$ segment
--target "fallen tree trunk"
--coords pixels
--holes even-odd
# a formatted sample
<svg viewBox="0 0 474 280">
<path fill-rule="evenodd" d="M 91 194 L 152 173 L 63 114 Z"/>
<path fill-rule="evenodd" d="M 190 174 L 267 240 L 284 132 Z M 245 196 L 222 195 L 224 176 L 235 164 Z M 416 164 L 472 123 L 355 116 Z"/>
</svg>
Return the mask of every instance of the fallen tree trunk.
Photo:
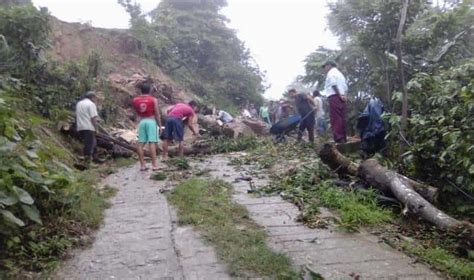
<svg viewBox="0 0 474 280">
<path fill-rule="evenodd" d="M 111 142 L 126 149 L 135 153 L 137 153 L 137 147 L 128 143 L 116 139 L 103 133 L 99 133 L 95 136 L 99 139 L 100 139 Z M 145 151 L 145 156 L 150 156 L 148 152 L 149 151 Z"/>
<path fill-rule="evenodd" d="M 403 179 L 396 172 L 389 170 L 382 166 L 375 159 L 370 159 L 363 162 L 358 169 L 358 176 L 375 187 L 383 190 L 388 188 L 398 200 L 404 204 L 405 208 L 404 212 L 410 212 L 433 224 L 440 230 L 461 234 L 463 238 L 469 242 L 468 246 L 474 249 L 474 225 L 467 222 L 456 220 L 435 207 L 414 190 L 411 186 L 408 185 L 409 181 Z"/>
<path fill-rule="evenodd" d="M 337 173 L 341 175 L 359 176 L 358 170 L 359 166 L 343 155 L 339 152 L 335 145 L 329 144 L 325 144 L 321 150 L 320 149 L 319 155 L 324 163 L 326 163 L 332 169 Z M 428 185 L 420 183 L 400 174 L 396 173 L 400 180 L 410 187 L 418 193 L 424 198 L 432 203 L 436 201 L 438 194 L 438 189 Z M 388 195 L 392 195 L 391 190 L 388 186 L 378 186 L 379 190 Z"/>
<path fill-rule="evenodd" d="M 357 172 L 358 166 L 349 159 L 342 155 L 337 149 L 334 145 L 328 144 L 324 144 L 323 148 L 320 150 L 319 155 L 324 163 L 325 163 L 332 169 L 337 173 L 341 175 L 347 174 L 352 176 L 356 176 Z"/>
<path fill-rule="evenodd" d="M 376 160 L 372 159 L 366 160 L 359 167 L 354 163 L 341 154 L 339 152 L 334 145 L 329 144 L 325 144 L 320 153 L 321 159 L 333 169 L 337 170 L 340 175 L 344 172 L 350 175 L 357 176 L 384 193 L 394 195 L 405 207 L 404 212 L 410 212 L 433 224 L 439 229 L 448 232 L 453 232 L 459 234 L 464 241 L 466 239 L 468 248 L 474 248 L 474 225 L 467 222 L 456 220 L 435 207 L 428 201 L 436 198 L 438 192 L 434 187 L 428 186 L 415 181 L 388 169 L 380 165 Z"/>
<path fill-rule="evenodd" d="M 137 147 L 123 141 L 118 140 L 114 138 L 98 132 L 97 137 L 109 141 L 135 153 L 137 153 Z M 198 146 L 193 146 L 189 147 L 185 146 L 184 149 L 184 155 L 210 154 L 211 152 L 210 147 Z M 179 155 L 179 151 L 178 147 L 173 147 L 169 149 L 168 153 L 171 157 Z M 150 151 L 144 150 L 145 157 L 151 157 Z M 157 154 L 162 152 L 161 148 L 157 145 Z"/>
</svg>

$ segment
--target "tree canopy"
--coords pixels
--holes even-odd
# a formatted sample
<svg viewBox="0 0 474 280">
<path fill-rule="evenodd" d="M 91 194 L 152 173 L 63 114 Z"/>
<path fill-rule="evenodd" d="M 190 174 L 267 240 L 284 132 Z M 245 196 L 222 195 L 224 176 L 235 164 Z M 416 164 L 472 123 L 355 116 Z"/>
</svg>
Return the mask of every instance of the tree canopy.
<svg viewBox="0 0 474 280">
<path fill-rule="evenodd" d="M 472 105 L 473 87 L 472 72 L 474 11 L 472 7 L 472 1 L 438 1 L 434 5 L 433 1 L 416 0 L 409 2 L 403 35 L 402 54 L 402 64 L 408 86 L 408 100 L 409 108 L 408 133 L 404 140 L 408 146 L 408 150 L 402 157 L 401 168 L 430 180 L 434 184 L 442 187 L 444 191 L 463 197 L 470 197 L 461 193 L 472 193 L 474 181 L 474 156 L 472 143 L 474 107 Z M 351 109 L 361 110 L 360 99 L 365 96 L 378 96 L 386 105 L 391 131 L 389 140 L 398 138 L 400 131 L 401 88 L 402 84 L 397 73 L 397 55 L 395 55 L 395 40 L 400 18 L 402 1 L 378 1 L 340 0 L 329 4 L 328 22 L 330 30 L 339 37 L 340 50 L 331 50 L 320 47 L 307 56 L 305 63 L 306 74 L 299 79 L 306 84 L 323 86 L 324 82 L 324 74 L 321 68 L 322 63 L 330 58 L 336 60 L 341 70 L 346 76 L 352 101 Z M 396 154 L 397 149 L 393 147 L 392 151 Z"/>
<path fill-rule="evenodd" d="M 144 42 L 146 49 L 145 55 L 151 59 L 167 73 L 175 79 L 182 83 L 198 95 L 209 101 L 225 107 L 238 105 L 248 102 L 262 103 L 263 83 L 263 75 L 256 64 L 252 59 L 249 51 L 237 37 L 235 31 L 226 26 L 227 19 L 219 13 L 221 8 L 227 5 L 226 1 L 218 0 L 199 1 L 199 3 L 170 0 L 161 1 L 157 8 L 145 15 L 141 12 L 140 7 L 128 0 L 122 0 L 118 2 L 125 7 L 131 16 L 131 28 L 135 35 Z"/>
</svg>

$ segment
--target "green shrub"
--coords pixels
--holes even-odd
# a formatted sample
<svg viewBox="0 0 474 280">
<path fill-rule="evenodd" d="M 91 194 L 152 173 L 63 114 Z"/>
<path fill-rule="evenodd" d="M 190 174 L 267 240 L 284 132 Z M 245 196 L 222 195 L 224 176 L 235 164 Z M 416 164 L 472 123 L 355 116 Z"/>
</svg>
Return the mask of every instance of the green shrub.
<svg viewBox="0 0 474 280">
<path fill-rule="evenodd" d="M 71 161 L 67 153 L 60 153 L 55 145 L 51 144 L 46 136 L 41 136 L 38 130 L 33 129 L 39 118 L 22 112 L 21 118 L 10 106 L 5 91 L 0 91 L 0 276 L 15 273 L 22 270 L 28 270 L 39 271 L 51 269 L 58 263 L 58 259 L 72 246 L 78 243 L 77 236 L 87 231 L 87 228 L 96 228 L 102 220 L 102 210 L 106 207 L 106 203 L 93 186 L 94 181 L 86 176 L 80 176 L 63 163 Z"/>
<path fill-rule="evenodd" d="M 37 67 L 43 62 L 44 58 L 42 51 L 48 44 L 47 40 L 50 32 L 50 17 L 46 9 L 37 10 L 33 5 L 9 6 L 0 5 L 0 37 L 4 39 L 3 44 L 0 44 L 0 54 L 2 59 L 0 63 L 0 73 L 7 71 L 12 73 L 18 77 L 22 77 L 31 78 L 31 74 L 37 71 Z"/>
<path fill-rule="evenodd" d="M 443 192 L 451 195 L 448 197 L 464 196 L 459 192 L 474 193 L 474 95 L 474 60 L 470 59 L 463 64 L 446 70 L 434 75 L 423 73 L 417 74 L 408 84 L 410 100 L 409 105 L 412 111 L 407 132 L 407 139 L 410 144 L 407 148 L 409 155 L 405 158 L 404 166 L 412 176 L 425 180 L 441 188 Z M 398 124 L 399 118 L 392 114 L 389 118 L 392 125 L 392 130 L 389 136 L 393 138 L 398 137 Z"/>
</svg>

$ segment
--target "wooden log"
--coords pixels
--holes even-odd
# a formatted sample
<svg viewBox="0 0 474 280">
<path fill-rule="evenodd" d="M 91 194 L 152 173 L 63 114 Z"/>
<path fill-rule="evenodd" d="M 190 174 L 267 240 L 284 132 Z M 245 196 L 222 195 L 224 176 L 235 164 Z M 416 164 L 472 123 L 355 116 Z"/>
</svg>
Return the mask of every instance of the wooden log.
<svg viewBox="0 0 474 280">
<path fill-rule="evenodd" d="M 409 182 L 400 178 L 399 174 L 382 166 L 375 159 L 368 159 L 361 164 L 358 169 L 358 176 L 373 186 L 382 190 L 389 188 L 391 192 L 397 199 L 405 205 L 405 212 L 409 212 L 420 217 L 436 226 L 439 229 L 448 232 L 453 232 L 457 234 L 461 234 L 463 239 L 467 240 L 469 248 L 474 248 L 474 225 L 464 221 L 460 221 L 451 217 L 434 206 L 425 199 L 410 186 L 408 184 Z"/>
<path fill-rule="evenodd" d="M 330 166 L 337 174 L 343 175 L 358 176 L 358 170 L 359 166 L 343 155 L 339 152 L 335 145 L 331 144 L 324 144 L 323 148 L 320 150 L 319 154 L 324 163 Z M 439 192 L 437 188 L 415 181 L 402 175 L 397 173 L 398 178 L 412 188 L 424 198 L 432 203 L 436 201 Z M 387 195 L 392 195 L 391 190 L 388 186 L 379 186 L 380 190 Z"/>
<path fill-rule="evenodd" d="M 137 153 L 137 147 L 128 143 L 116 139 L 112 137 L 102 133 L 99 133 L 95 135 L 97 138 L 102 140 L 111 142 L 127 150 Z M 149 152 L 148 151 L 144 151 L 144 155 L 147 157 L 149 157 L 151 156 Z"/>
<path fill-rule="evenodd" d="M 342 175 L 347 174 L 345 175 L 357 176 L 357 172 L 358 166 L 349 159 L 342 155 L 337 149 L 335 145 L 329 144 L 328 143 L 323 145 L 322 149 L 319 151 L 319 155 L 323 161 L 325 163 L 338 174 Z"/>
</svg>

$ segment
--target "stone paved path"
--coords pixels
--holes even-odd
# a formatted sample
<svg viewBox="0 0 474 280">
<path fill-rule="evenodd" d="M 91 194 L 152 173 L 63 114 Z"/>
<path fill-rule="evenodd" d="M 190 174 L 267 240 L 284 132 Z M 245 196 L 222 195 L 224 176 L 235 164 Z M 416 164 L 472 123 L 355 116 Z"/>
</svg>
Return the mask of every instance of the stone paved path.
<svg viewBox="0 0 474 280">
<path fill-rule="evenodd" d="M 75 256 L 62 267 L 55 276 L 55 279 L 196 279 L 211 280 L 229 279 L 225 265 L 218 263 L 213 249 L 202 242 L 198 234 L 191 227 L 178 227 L 175 214 L 168 204 L 164 195 L 158 192 L 165 183 L 149 180 L 150 173 L 137 172 L 138 166 L 133 166 L 108 177 L 105 183 L 119 189 L 118 193 L 111 201 L 112 207 L 106 210 L 104 224 L 97 234 L 94 244 L 90 248 L 77 251 Z M 235 190 L 234 199 L 248 209 L 252 219 L 264 226 L 268 235 L 268 243 L 274 250 L 286 253 L 296 266 L 306 266 L 321 274 L 327 279 L 440 279 L 437 275 L 421 264 L 416 264 L 412 259 L 384 244 L 378 242 L 378 238 L 367 233 L 351 234 L 336 231 L 332 229 L 310 229 L 295 221 L 299 211 L 294 205 L 284 201 L 279 196 L 258 198 L 247 194 L 248 182 L 234 182 L 235 178 L 246 174 L 252 167 L 242 173 L 233 166 L 228 165 L 229 159 L 224 156 L 213 156 L 204 161 L 194 161 L 193 165 L 203 169 L 211 169 L 210 175 L 225 180 L 233 185 Z M 256 185 L 263 185 L 268 182 L 266 178 L 256 179 Z"/>
<path fill-rule="evenodd" d="M 248 175 L 251 167 L 247 167 L 247 172 L 237 171 L 234 166 L 228 165 L 229 160 L 223 156 L 215 156 L 199 164 L 200 168 L 207 168 L 211 170 L 211 175 L 225 180 L 233 185 L 236 192 L 234 196 L 235 201 L 243 205 L 249 210 L 251 218 L 264 227 L 269 236 L 268 243 L 274 250 L 286 253 L 291 258 L 295 265 L 307 266 L 327 279 L 442 279 L 423 264 L 416 263 L 411 258 L 383 243 L 379 242 L 378 238 L 367 233 L 350 234 L 331 229 L 310 229 L 295 220 L 299 212 L 296 206 L 283 200 L 279 196 L 258 198 L 248 195 L 249 184 L 245 181 L 235 182 L 235 178 L 241 175 Z M 254 177 L 257 186 L 262 186 L 268 183 L 268 179 L 259 179 Z"/>
<path fill-rule="evenodd" d="M 55 279 L 213 279 L 228 279 L 225 266 L 218 263 L 212 248 L 203 244 L 196 232 L 189 227 L 177 227 L 175 214 L 168 204 L 164 195 L 159 192 L 160 186 L 163 182 L 149 180 L 150 173 L 137 172 L 138 166 L 123 169 L 118 173 L 110 176 L 105 183 L 120 190 L 111 201 L 112 207 L 106 210 L 104 225 L 99 231 L 92 247 L 82 251 L 78 250 L 74 258 L 67 262 L 57 273 Z"/>
</svg>

